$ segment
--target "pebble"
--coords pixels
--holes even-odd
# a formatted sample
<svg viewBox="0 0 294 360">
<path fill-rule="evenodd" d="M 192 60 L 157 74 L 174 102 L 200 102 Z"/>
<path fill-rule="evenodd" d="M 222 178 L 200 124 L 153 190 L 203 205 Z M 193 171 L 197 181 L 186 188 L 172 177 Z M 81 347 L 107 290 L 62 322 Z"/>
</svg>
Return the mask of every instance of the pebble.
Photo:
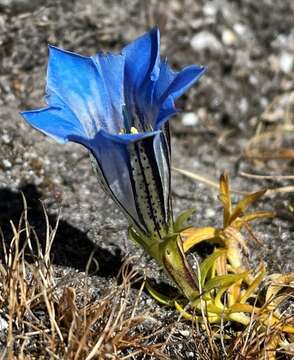
<svg viewBox="0 0 294 360">
<path fill-rule="evenodd" d="M 32 11 L 34 10 L 41 5 L 45 4 L 47 0 L 0 0 L 0 8 L 4 9 L 5 10 L 17 12 L 19 13 L 23 12 Z"/>
<path fill-rule="evenodd" d="M 228 29 L 224 29 L 222 33 L 222 41 L 224 45 L 229 46 L 236 45 L 238 40 L 235 34 L 232 30 Z"/>
<path fill-rule="evenodd" d="M 205 211 L 205 217 L 208 218 L 212 218 L 216 216 L 216 214 L 215 210 L 211 208 L 207 208 Z"/>
<path fill-rule="evenodd" d="M 187 112 L 189 113 L 185 113 L 182 118 L 182 124 L 185 126 L 194 126 L 198 124 L 199 120 L 198 116 L 193 112 Z"/>
<path fill-rule="evenodd" d="M 188 330 L 179 330 L 179 332 L 182 336 L 187 337 L 191 334 L 190 333 Z"/>
<path fill-rule="evenodd" d="M 191 358 L 195 359 L 195 355 L 194 352 L 190 351 L 191 352 L 186 352 L 186 354 L 187 358 Z"/>
<path fill-rule="evenodd" d="M 6 169 L 8 169 L 12 167 L 12 163 L 7 159 L 3 159 L 2 161 L 3 165 Z"/>
<path fill-rule="evenodd" d="M 3 331 L 7 330 L 8 326 L 8 323 L 4 318 L 0 317 L 0 331 Z"/>
<path fill-rule="evenodd" d="M 4 134 L 4 136 L 3 134 L 1 138 L 3 142 L 3 143 L 8 144 L 9 144 L 11 140 L 8 134 Z"/>
<path fill-rule="evenodd" d="M 240 108 L 241 113 L 243 113 L 243 114 L 247 112 L 249 108 L 248 100 L 247 99 L 243 97 L 240 101 L 239 106 L 239 110 Z"/>
<path fill-rule="evenodd" d="M 248 35 L 248 30 L 246 26 L 240 23 L 237 23 L 233 25 L 233 30 L 234 28 L 235 33 L 242 37 L 245 37 L 247 33 Z"/>
<path fill-rule="evenodd" d="M 208 17 L 215 17 L 217 13 L 217 6 L 216 8 L 215 4 L 211 3 L 207 3 L 203 6 L 202 10 L 204 15 Z"/>
<path fill-rule="evenodd" d="M 290 54 L 289 52 L 283 51 L 281 54 L 279 61 L 280 68 L 284 73 L 289 74 L 293 70 L 294 60 L 294 55 Z"/>
<path fill-rule="evenodd" d="M 215 35 L 210 32 L 206 31 L 202 31 L 193 36 L 190 42 L 190 44 L 192 49 L 197 52 L 205 50 L 209 50 L 217 53 L 221 52 L 223 48 L 221 42 L 217 39 Z"/>
</svg>

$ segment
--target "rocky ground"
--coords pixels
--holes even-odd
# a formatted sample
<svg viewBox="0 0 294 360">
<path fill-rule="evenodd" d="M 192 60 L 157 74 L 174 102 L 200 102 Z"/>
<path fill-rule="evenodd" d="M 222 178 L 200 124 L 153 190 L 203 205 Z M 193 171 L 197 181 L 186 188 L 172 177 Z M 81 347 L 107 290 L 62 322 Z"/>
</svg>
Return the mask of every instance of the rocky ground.
<svg viewBox="0 0 294 360">
<path fill-rule="evenodd" d="M 38 199 L 43 199 L 53 224 L 61 207 L 61 221 L 53 249 L 54 265 L 62 272 L 84 272 L 90 254 L 95 245 L 99 271 L 92 280 L 99 294 L 116 274 L 125 255 L 138 254 L 138 250 L 127 240 L 126 231 L 127 225 L 123 217 L 101 190 L 92 171 L 87 154 L 82 148 L 74 144 L 59 145 L 33 130 L 22 120 L 18 112 L 43 105 L 48 43 L 89 55 L 101 50 L 119 51 L 122 46 L 156 24 L 160 26 L 162 37 L 162 52 L 177 70 L 193 62 L 208 66 L 208 71 L 199 84 L 187 93 L 177 104 L 184 112 L 172 120 L 174 166 L 188 170 L 216 181 L 223 170 L 230 172 L 233 189 L 251 191 L 264 187 L 285 189 L 267 196 L 256 206 L 260 209 L 275 210 L 279 213 L 274 220 L 263 221 L 254 226 L 255 235 L 265 243 L 261 246 L 251 241 L 251 261 L 255 264 L 262 260 L 266 261 L 270 272 L 294 271 L 293 203 L 293 178 L 283 179 L 276 176 L 293 175 L 294 35 L 293 25 L 294 1 L 254 0 L 233 1 L 177 0 L 160 1 L 120 0 L 46 1 L 0 0 L 0 163 L 0 224 L 6 236 L 9 232 L 9 219 L 17 220 L 21 212 L 22 204 L 19 192 L 23 191 L 29 204 L 31 220 L 41 235 L 44 230 L 44 220 Z M 176 214 L 189 207 L 198 208 L 193 220 L 197 226 L 219 225 L 221 221 L 221 209 L 216 190 L 205 184 L 191 181 L 174 171 L 173 176 L 173 194 Z M 273 154 L 286 149 L 278 159 L 248 161 L 243 152 L 258 129 L 261 133 L 271 130 L 272 136 L 263 138 L 262 146 Z M 140 260 L 150 276 L 157 277 L 155 266 L 144 257 Z M 270 179 L 255 179 L 239 176 L 241 171 L 262 175 L 269 175 Z"/>
</svg>

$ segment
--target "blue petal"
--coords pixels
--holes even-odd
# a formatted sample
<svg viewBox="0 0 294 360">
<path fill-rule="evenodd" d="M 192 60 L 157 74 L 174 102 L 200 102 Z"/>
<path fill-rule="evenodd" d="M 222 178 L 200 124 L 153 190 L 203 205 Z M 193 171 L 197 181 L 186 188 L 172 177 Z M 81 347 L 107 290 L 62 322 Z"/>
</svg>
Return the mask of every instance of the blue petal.
<svg viewBox="0 0 294 360">
<path fill-rule="evenodd" d="M 178 98 L 202 76 L 205 72 L 207 68 L 194 65 L 187 67 L 180 72 L 176 73 L 171 70 L 167 64 L 162 65 L 161 73 L 156 85 L 156 90 L 155 94 L 156 98 L 156 102 L 159 107 L 159 111 L 155 123 L 153 127 L 156 130 L 160 129 L 166 121 L 168 121 L 170 117 L 177 113 L 178 111 L 175 106 L 175 100 Z"/>
<path fill-rule="evenodd" d="M 159 76 L 160 70 L 160 35 L 158 27 L 153 29 L 125 47 L 122 51 L 122 53 L 125 57 L 125 79 L 124 84 L 126 107 L 126 116 L 128 120 L 129 127 L 134 126 L 140 129 L 145 130 L 151 129 L 148 123 L 150 123 L 149 112 L 153 97 L 153 91 L 155 83 Z"/>
<path fill-rule="evenodd" d="M 169 65 L 167 61 L 167 59 L 166 59 L 160 63 L 160 71 L 158 79 L 156 83 L 156 85 L 154 93 L 154 96 L 156 99 L 158 103 L 163 94 L 170 85 L 174 80 L 178 74 L 178 72 L 173 71 Z"/>
<path fill-rule="evenodd" d="M 114 124 L 113 133 L 117 133 L 123 129 L 123 116 L 122 109 L 125 104 L 124 97 L 124 73 L 125 59 L 122 55 L 118 54 L 113 54 L 109 53 L 105 54 L 99 53 L 93 58 L 104 82 L 104 86 L 108 93 L 103 103 L 104 111 L 106 111 L 105 107 L 107 107 L 106 120 L 107 122 L 111 122 Z M 102 128 L 106 129 L 107 127 L 103 126 Z"/>
<path fill-rule="evenodd" d="M 93 155 L 96 161 L 97 171 L 104 188 L 112 197 L 136 227 L 144 233 L 152 233 L 157 230 L 159 236 L 166 234 L 170 218 L 169 198 L 165 198 L 169 192 L 169 187 L 164 188 L 169 182 L 169 170 L 167 166 L 167 161 L 163 158 L 166 153 L 160 149 L 160 138 L 164 141 L 164 137 L 161 137 L 161 132 L 155 132 L 134 134 L 114 135 L 108 133 L 101 129 L 97 134 L 95 138 L 90 140 L 84 137 L 76 136 L 69 137 L 69 140 L 80 143 L 89 149 Z M 161 154 L 154 154 L 159 150 Z"/>
<path fill-rule="evenodd" d="M 37 110 L 21 112 L 21 115 L 25 118 L 27 122 L 35 128 L 47 135 L 52 137 L 59 142 L 63 143 L 67 141 L 69 135 L 86 136 L 83 128 L 80 122 L 70 110 L 66 108 L 56 107 L 47 107 L 49 108 L 37 109 Z"/>
<path fill-rule="evenodd" d="M 160 107 L 155 123 L 153 127 L 156 131 L 157 130 L 161 129 L 166 122 L 173 116 L 179 112 L 179 110 L 175 107 L 175 103 L 173 97 L 169 96 L 163 103 Z"/>
<path fill-rule="evenodd" d="M 120 55 L 98 55 L 94 58 L 86 57 L 49 46 L 49 60 L 47 78 L 47 102 L 52 106 L 56 106 L 55 101 L 59 97 L 58 103 L 63 102 L 65 107 L 69 108 L 81 122 L 88 136 L 92 138 L 101 127 L 111 132 L 118 132 L 122 125 L 122 114 L 120 117 L 118 109 L 123 101 L 122 98 L 122 85 L 118 85 L 117 80 L 122 83 L 124 64 L 124 58 Z M 114 74 L 114 69 L 107 72 L 106 66 L 107 62 L 115 67 L 116 74 Z"/>
<path fill-rule="evenodd" d="M 158 79 L 160 68 L 160 36 L 159 29 L 156 27 L 150 31 L 146 33 L 125 47 L 122 51 L 122 53 L 125 57 L 125 68 L 126 80 L 127 84 L 134 88 L 139 88 L 144 81 L 148 78 L 148 80 L 156 81 Z"/>
<path fill-rule="evenodd" d="M 171 95 L 172 95 L 173 99 L 175 100 L 181 96 L 184 92 L 196 82 L 197 82 L 200 77 L 206 72 L 206 68 L 201 66 L 192 65 L 185 68 L 181 71 L 175 75 L 174 73 L 173 75 L 173 79 L 170 84 L 167 88 L 162 94 L 160 98 L 162 99 L 166 98 Z"/>
</svg>

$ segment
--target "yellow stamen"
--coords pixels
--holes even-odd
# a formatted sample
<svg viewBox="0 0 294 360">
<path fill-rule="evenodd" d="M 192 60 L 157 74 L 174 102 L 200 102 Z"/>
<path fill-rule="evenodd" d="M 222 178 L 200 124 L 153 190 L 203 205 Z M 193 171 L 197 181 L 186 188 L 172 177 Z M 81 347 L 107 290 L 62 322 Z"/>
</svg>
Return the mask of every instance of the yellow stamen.
<svg viewBox="0 0 294 360">
<path fill-rule="evenodd" d="M 137 134 L 138 132 L 138 131 L 135 127 L 131 127 L 130 132 L 132 134 Z"/>
<path fill-rule="evenodd" d="M 131 127 L 130 132 L 130 134 L 138 134 L 138 130 L 134 127 Z M 125 129 L 121 129 L 119 132 L 119 135 L 126 134 L 127 134 L 127 131 Z"/>
</svg>

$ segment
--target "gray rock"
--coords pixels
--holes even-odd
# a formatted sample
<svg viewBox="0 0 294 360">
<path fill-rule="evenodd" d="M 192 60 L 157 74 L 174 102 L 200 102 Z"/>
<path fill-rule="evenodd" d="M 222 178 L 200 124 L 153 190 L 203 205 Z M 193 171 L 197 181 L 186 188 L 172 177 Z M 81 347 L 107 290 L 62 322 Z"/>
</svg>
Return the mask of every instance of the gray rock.
<svg viewBox="0 0 294 360">
<path fill-rule="evenodd" d="M 190 42 L 191 48 L 195 51 L 197 52 L 201 52 L 205 50 L 209 50 L 212 52 L 218 53 L 222 51 L 222 45 L 221 43 L 213 33 L 206 31 L 202 31 L 193 36 Z"/>
<path fill-rule="evenodd" d="M 20 13 L 34 10 L 40 6 L 46 4 L 46 0 L 0 0 L 0 11 L 2 8 L 2 10 L 16 13 Z"/>
<path fill-rule="evenodd" d="M 287 74 L 291 73 L 294 67 L 294 54 L 289 53 L 291 52 L 283 51 L 280 56 L 279 61 L 280 68 L 283 72 Z"/>
</svg>

